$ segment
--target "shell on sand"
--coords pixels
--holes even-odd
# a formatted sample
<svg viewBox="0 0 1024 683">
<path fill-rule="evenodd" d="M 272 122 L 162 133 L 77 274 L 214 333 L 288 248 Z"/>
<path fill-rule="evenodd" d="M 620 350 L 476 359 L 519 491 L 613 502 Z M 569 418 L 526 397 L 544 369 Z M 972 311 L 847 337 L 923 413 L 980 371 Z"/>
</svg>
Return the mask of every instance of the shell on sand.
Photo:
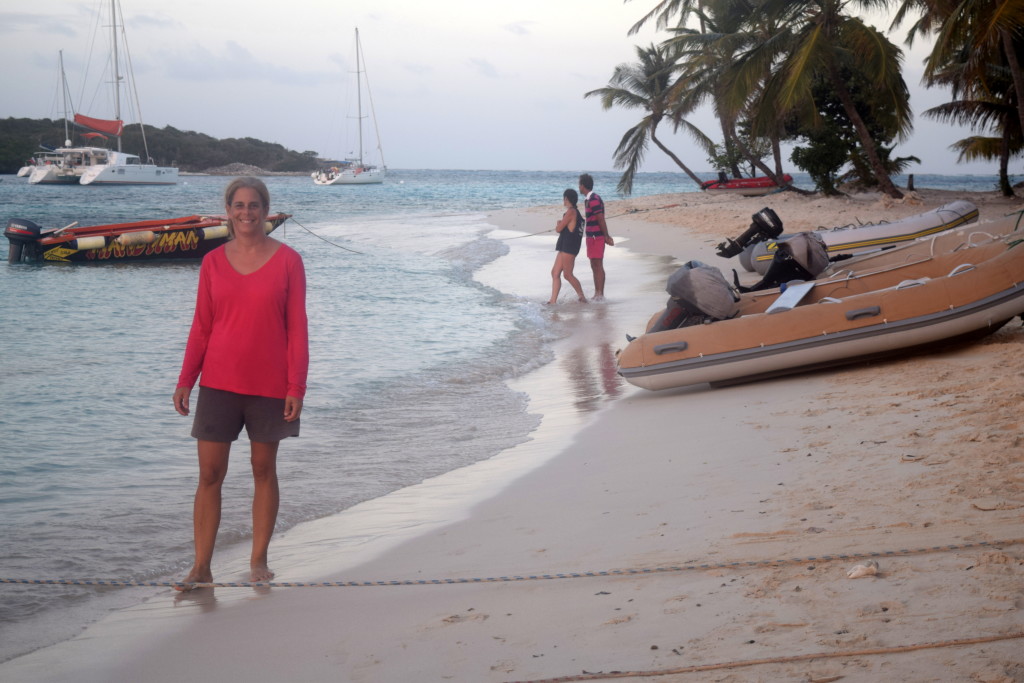
<svg viewBox="0 0 1024 683">
<path fill-rule="evenodd" d="M 859 578 L 867 576 L 873 576 L 877 574 L 878 570 L 878 565 L 876 561 L 872 560 L 868 560 L 867 562 L 853 566 L 847 573 L 847 577 L 851 579 Z"/>
</svg>

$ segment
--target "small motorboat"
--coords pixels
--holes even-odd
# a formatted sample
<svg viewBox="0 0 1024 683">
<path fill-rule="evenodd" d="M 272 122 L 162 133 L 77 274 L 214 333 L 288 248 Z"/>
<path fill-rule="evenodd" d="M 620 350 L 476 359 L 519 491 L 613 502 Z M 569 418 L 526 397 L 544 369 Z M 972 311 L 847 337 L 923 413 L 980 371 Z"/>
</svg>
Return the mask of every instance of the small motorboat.
<svg viewBox="0 0 1024 683">
<path fill-rule="evenodd" d="M 998 220 L 864 258 L 859 262 L 845 262 L 842 270 L 811 282 L 794 282 L 780 288 L 733 295 L 735 306 L 723 314 L 723 294 L 686 296 L 686 291 L 677 288 L 665 309 L 652 316 L 646 333 L 632 340 L 618 355 L 619 373 L 632 384 L 652 391 L 705 383 L 719 386 L 823 368 L 918 349 L 932 344 L 991 333 L 1024 311 L 1024 234 L 1020 212 Z M 704 301 L 715 301 L 719 310 L 701 308 Z M 704 278 L 700 282 L 725 282 L 724 277 Z"/>
<path fill-rule="evenodd" d="M 701 183 L 701 189 L 712 194 L 737 194 L 743 196 L 762 196 L 782 189 L 779 185 L 769 177 L 735 178 L 731 179 L 720 173 L 718 180 L 711 180 Z M 780 177 L 785 185 L 791 184 L 793 179 L 789 174 L 785 174 Z"/>
<path fill-rule="evenodd" d="M 45 230 L 33 222 L 25 219 L 10 219 L 3 233 L 9 240 L 9 263 L 30 262 L 115 262 L 172 259 L 198 259 L 229 239 L 228 220 L 226 216 L 194 216 L 81 227 L 70 226 Z M 268 217 L 264 227 L 267 235 L 290 218 L 290 214 L 275 214 Z"/>
<path fill-rule="evenodd" d="M 958 200 L 925 212 L 890 222 L 871 223 L 820 229 L 815 232 L 825 243 L 829 254 L 857 254 L 927 237 L 977 221 L 979 214 L 977 205 L 965 200 Z M 741 255 L 740 262 L 745 268 L 764 274 L 779 242 L 788 238 L 785 233 L 775 238 L 752 242 L 747 248 L 750 253 Z"/>
</svg>

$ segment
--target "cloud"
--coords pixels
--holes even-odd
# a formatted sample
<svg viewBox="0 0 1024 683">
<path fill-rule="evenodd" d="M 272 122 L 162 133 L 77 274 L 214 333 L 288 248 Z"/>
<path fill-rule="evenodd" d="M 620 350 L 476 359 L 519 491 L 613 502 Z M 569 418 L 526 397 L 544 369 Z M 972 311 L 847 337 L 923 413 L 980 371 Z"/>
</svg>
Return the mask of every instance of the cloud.
<svg viewBox="0 0 1024 683">
<path fill-rule="evenodd" d="M 76 37 L 78 33 L 72 27 L 73 23 L 62 18 L 25 13 L 0 13 L 0 34 L 7 33 L 15 34 L 25 32 L 39 35 Z"/>
<path fill-rule="evenodd" d="M 168 75 L 173 78 L 186 81 L 265 81 L 276 85 L 299 86 L 317 86 L 337 82 L 337 74 L 333 72 L 300 71 L 262 60 L 253 55 L 248 49 L 234 41 L 226 41 L 220 54 L 215 54 L 204 46 L 196 44 L 189 46 L 186 51 L 170 56 L 165 62 Z"/>
<path fill-rule="evenodd" d="M 485 59 L 477 58 L 473 58 L 469 60 L 469 64 L 481 75 L 487 78 L 496 79 L 500 77 L 500 76 L 496 68 Z"/>
<path fill-rule="evenodd" d="M 419 77 L 434 73 L 434 68 L 425 63 L 419 62 L 404 62 L 402 65 L 403 68 Z"/>
<path fill-rule="evenodd" d="M 126 21 L 132 34 L 135 30 L 158 29 L 169 30 L 185 32 L 188 28 L 180 22 L 169 17 L 158 15 L 136 15 L 128 18 Z"/>
<path fill-rule="evenodd" d="M 515 35 L 524 36 L 532 34 L 528 27 L 536 24 L 538 22 L 532 21 L 519 21 L 513 23 L 507 24 L 501 28 L 504 30 Z"/>
</svg>

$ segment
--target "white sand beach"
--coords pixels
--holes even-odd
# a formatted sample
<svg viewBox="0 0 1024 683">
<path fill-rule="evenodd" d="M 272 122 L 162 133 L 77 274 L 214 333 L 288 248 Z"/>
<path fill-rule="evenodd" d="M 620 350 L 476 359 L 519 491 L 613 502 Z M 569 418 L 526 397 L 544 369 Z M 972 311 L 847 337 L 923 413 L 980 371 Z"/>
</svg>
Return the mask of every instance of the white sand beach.
<svg viewBox="0 0 1024 683">
<path fill-rule="evenodd" d="M 903 217 L 964 197 L 978 204 L 984 221 L 1024 207 L 992 194 L 923 191 L 901 204 L 874 196 L 829 199 L 786 194 L 763 198 L 668 195 L 608 203 L 609 229 L 618 242 L 609 255 L 607 304 L 561 303 L 549 313 L 577 320 L 574 335 L 557 343 L 555 362 L 514 384 L 531 396 L 530 410 L 545 416 L 532 440 L 491 459 L 281 535 L 271 549 L 279 581 L 400 583 L 339 587 L 200 589 L 184 596 L 160 589 L 143 604 L 113 614 L 73 639 L 0 665 L 0 679 L 10 681 L 514 681 L 623 679 L 681 681 L 1024 681 L 1024 444 L 1020 419 L 1024 388 L 1024 332 L 1019 317 L 982 342 L 928 354 L 719 389 L 700 387 L 655 393 L 629 387 L 615 375 L 614 353 L 664 302 L 663 282 L 673 263 L 696 258 L 727 270 L 735 266 L 714 255 L 715 244 L 746 229 L 753 211 L 772 205 L 790 231 Z M 557 206 L 493 215 L 503 234 L 540 232 L 554 225 Z M 529 274 L 530 297 L 547 299 L 548 273 Z M 852 580 L 846 573 L 876 552 L 877 573 Z M 588 296 L 593 287 L 585 258 L 576 268 Z M 218 581 L 239 580 L 243 562 L 219 572 Z M 600 406 L 589 413 L 564 408 L 574 400 Z M 633 262 L 627 253 L 657 256 Z"/>
</svg>

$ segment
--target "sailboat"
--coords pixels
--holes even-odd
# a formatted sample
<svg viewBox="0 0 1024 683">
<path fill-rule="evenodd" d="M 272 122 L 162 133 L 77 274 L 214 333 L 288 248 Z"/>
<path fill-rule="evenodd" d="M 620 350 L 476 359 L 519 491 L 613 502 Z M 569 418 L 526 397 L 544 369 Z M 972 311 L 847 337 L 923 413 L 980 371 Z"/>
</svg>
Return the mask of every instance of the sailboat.
<svg viewBox="0 0 1024 683">
<path fill-rule="evenodd" d="M 377 143 L 377 148 L 381 158 L 381 167 L 364 163 L 363 132 L 363 122 L 362 95 L 362 88 L 364 73 L 362 51 L 358 27 L 355 31 L 357 114 L 358 130 L 358 156 L 347 160 L 338 165 L 320 169 L 312 174 L 314 183 L 318 185 L 354 185 L 383 183 L 386 173 L 383 161 L 383 155 L 371 94 L 370 99 L 370 113 L 373 120 Z M 367 91 L 369 95 L 369 87 L 367 81 Z"/>
<path fill-rule="evenodd" d="M 111 41 L 115 112 L 112 120 L 94 118 L 74 113 L 74 125 L 90 131 L 82 135 L 88 139 L 116 137 L 118 150 L 89 146 L 72 146 L 67 129 L 67 88 L 61 51 L 60 72 L 65 98 L 65 146 L 54 151 L 60 157 L 48 163 L 36 165 L 29 175 L 29 184 L 125 185 L 130 184 L 153 185 L 170 185 L 178 182 L 178 168 L 164 167 L 144 162 L 138 155 L 122 152 L 121 137 L 124 127 L 120 110 L 120 84 L 122 79 L 118 54 L 118 27 L 118 0 L 111 0 Z M 144 147 L 145 143 L 145 130 L 140 121 Z"/>
</svg>

